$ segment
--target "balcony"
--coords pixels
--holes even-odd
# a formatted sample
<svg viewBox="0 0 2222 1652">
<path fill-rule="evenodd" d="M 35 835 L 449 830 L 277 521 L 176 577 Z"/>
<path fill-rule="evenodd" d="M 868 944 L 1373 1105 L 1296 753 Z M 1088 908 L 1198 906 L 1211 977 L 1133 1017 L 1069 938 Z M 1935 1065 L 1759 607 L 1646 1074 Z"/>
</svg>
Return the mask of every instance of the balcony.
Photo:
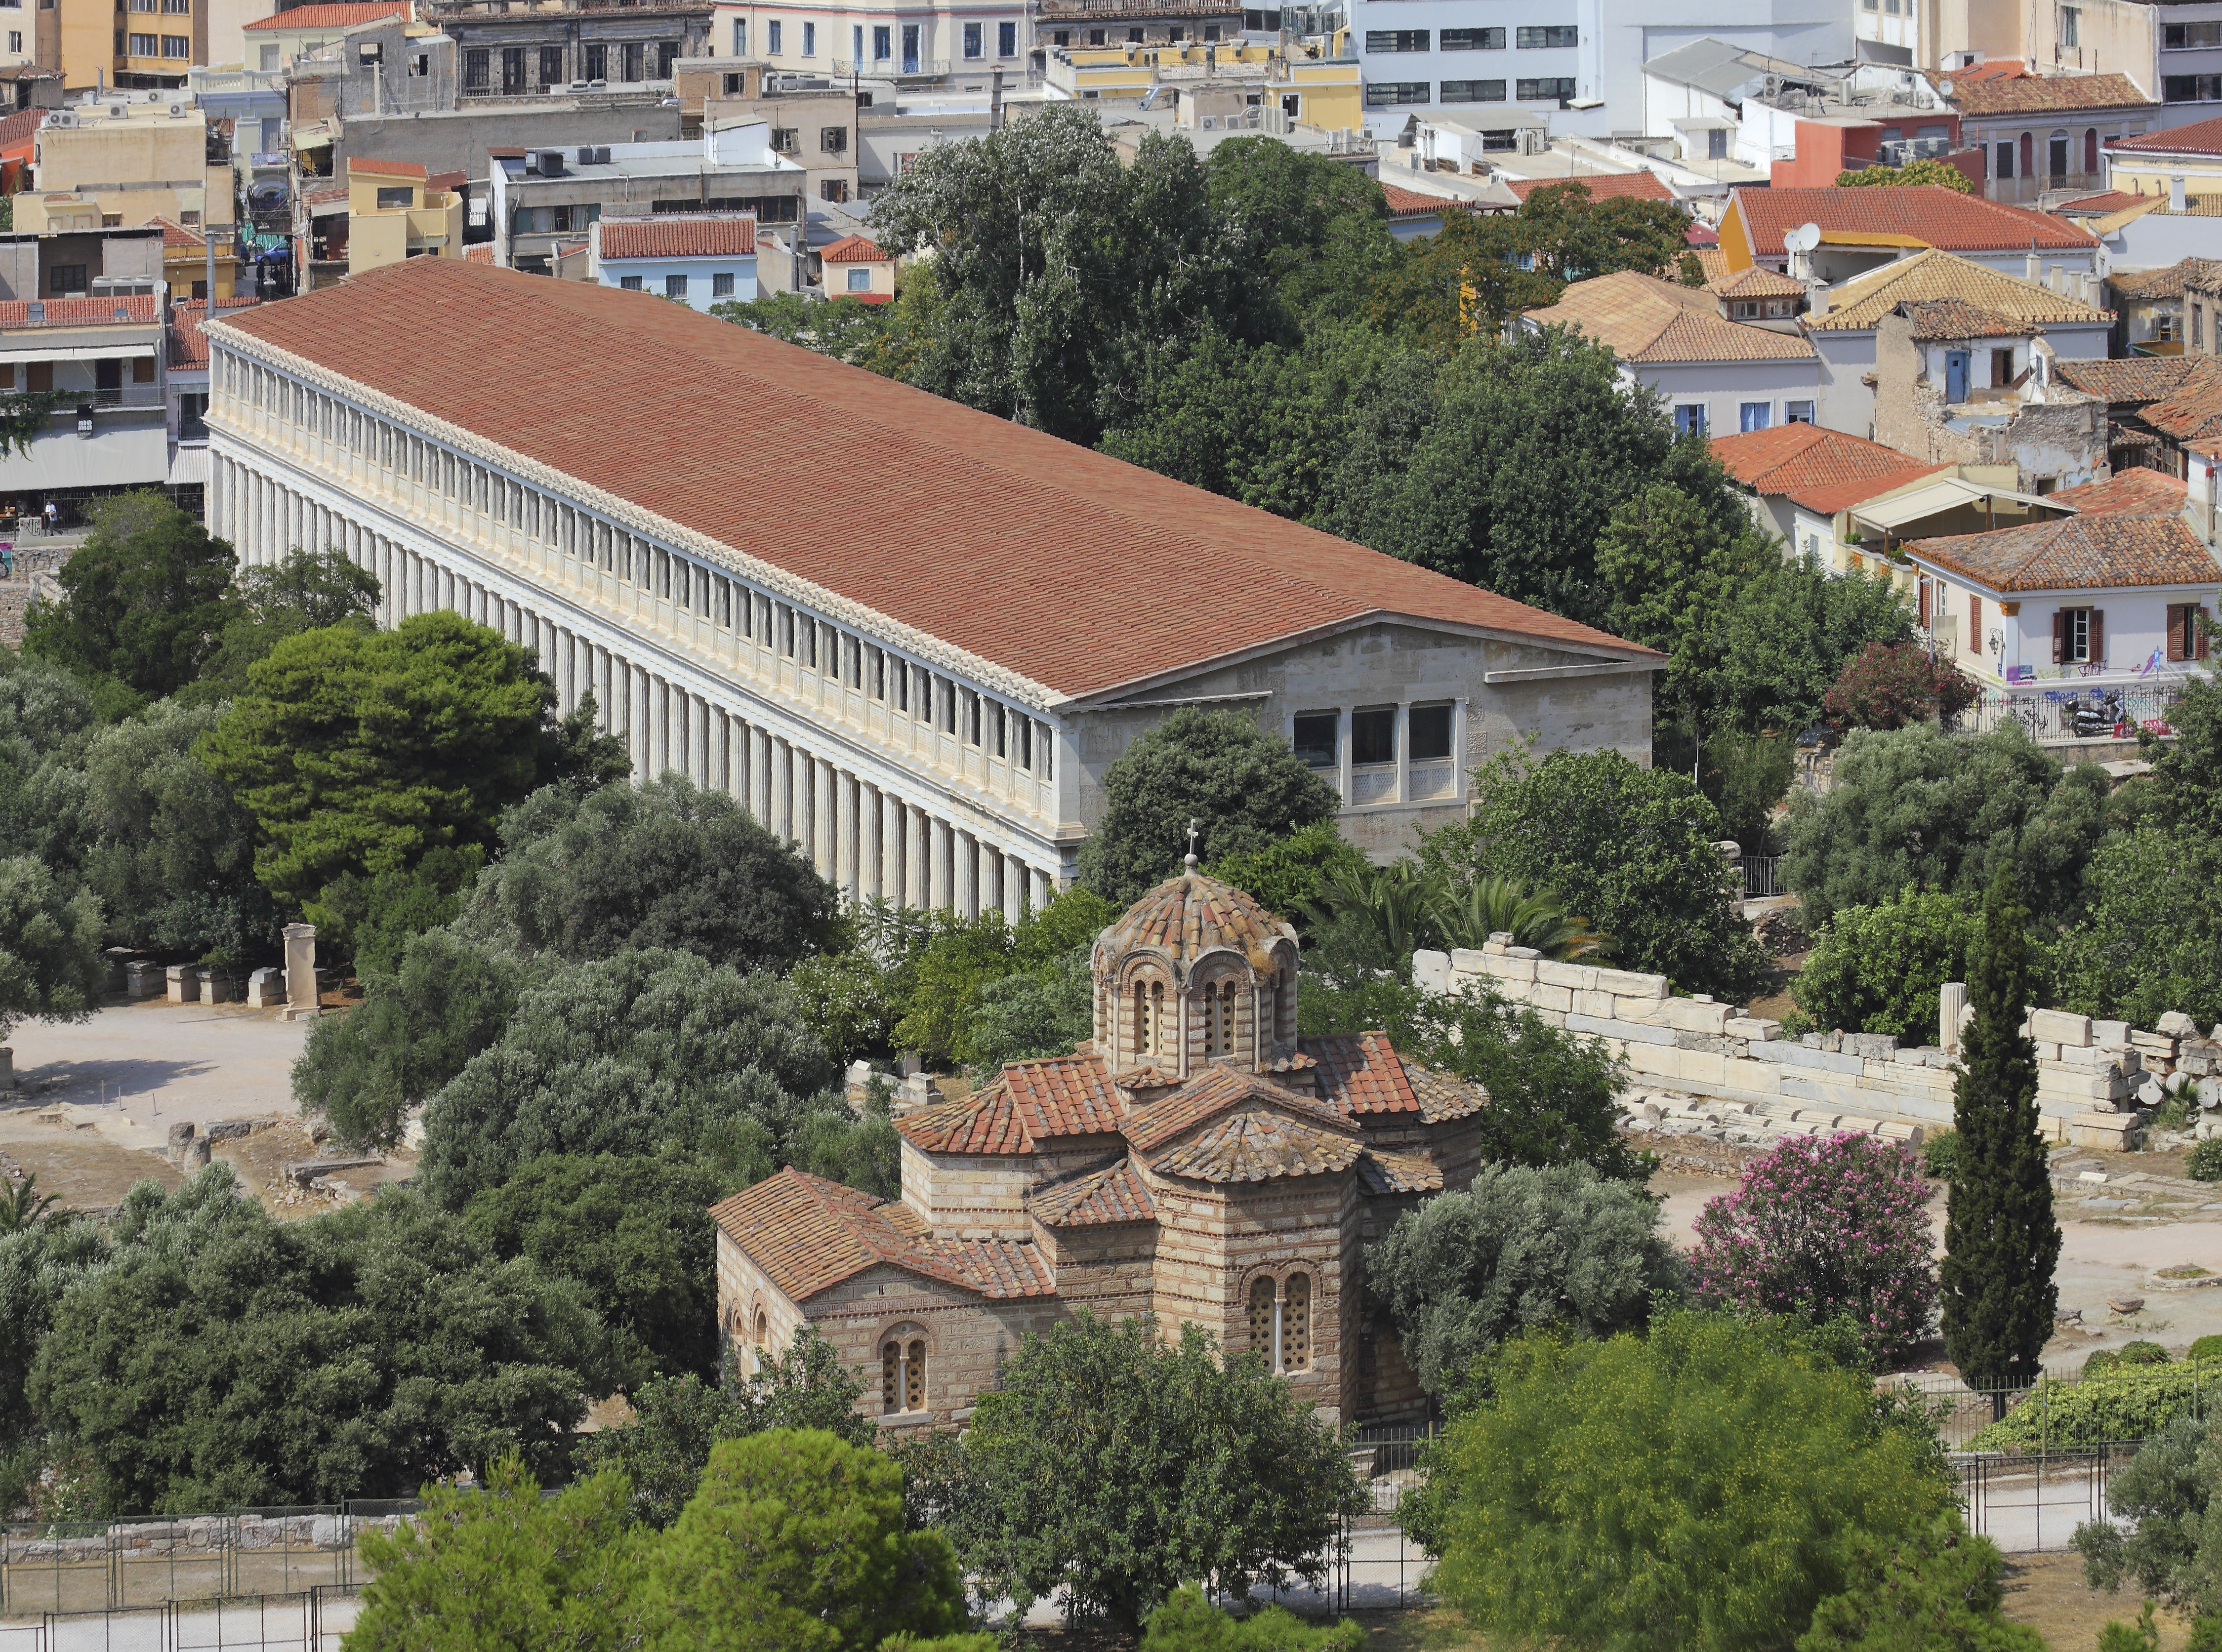
<svg viewBox="0 0 2222 1652">
<path fill-rule="evenodd" d="M 1908 140 L 1886 141 L 1879 146 L 1878 157 L 1882 164 L 1893 167 L 1903 167 L 1914 160 L 1943 160 L 1955 152 L 1955 146 L 1949 139 L 1933 138 Z"/>
</svg>

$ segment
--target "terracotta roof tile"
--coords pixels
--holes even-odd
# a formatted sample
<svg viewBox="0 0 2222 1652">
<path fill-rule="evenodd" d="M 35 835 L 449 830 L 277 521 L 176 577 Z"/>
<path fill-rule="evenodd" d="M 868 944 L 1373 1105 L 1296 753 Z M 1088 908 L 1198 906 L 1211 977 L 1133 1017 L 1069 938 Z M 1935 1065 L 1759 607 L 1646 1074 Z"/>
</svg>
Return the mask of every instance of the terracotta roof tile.
<svg viewBox="0 0 2222 1652">
<path fill-rule="evenodd" d="M 348 172 L 375 177 L 400 178 L 420 181 L 427 180 L 427 167 L 420 162 L 386 160 L 366 158 L 348 158 Z"/>
<path fill-rule="evenodd" d="M 1726 297 L 1803 297 L 1807 291 L 1805 283 L 1754 264 L 1740 272 L 1724 272 L 1718 278 L 1709 278 L 1705 285 L 1717 296 Z"/>
<path fill-rule="evenodd" d="M 47 111 L 41 107 L 16 111 L 0 118 L 0 150 L 20 146 L 27 146 L 33 142 Z"/>
<path fill-rule="evenodd" d="M 1093 951 L 1097 959 L 1114 959 L 1139 948 L 1155 948 L 1185 964 L 1216 948 L 1232 950 L 1261 970 L 1271 967 L 1274 948 L 1294 940 L 1294 930 L 1243 890 L 1192 871 L 1179 873 L 1148 891 L 1099 935 Z"/>
<path fill-rule="evenodd" d="M 2222 582 L 2222 568 L 2181 516 L 2174 516 L 2100 515 L 2073 516 L 2018 528 L 1908 542 L 1906 553 L 1994 591 L 2080 591 L 2158 585 L 2200 585 Z"/>
<path fill-rule="evenodd" d="M 466 247 L 463 255 L 465 260 L 473 264 L 490 266 L 494 264 L 494 247 L 491 242 L 472 244 Z"/>
<path fill-rule="evenodd" d="M 2107 285 L 2118 297 L 2150 300 L 2183 297 L 2187 282 L 2211 282 L 2222 274 L 2222 260 L 2187 257 L 2163 268 L 2138 272 L 2113 272 L 2107 276 Z M 2126 197 L 2126 203 L 2134 204 L 2137 197 Z"/>
<path fill-rule="evenodd" d="M 1962 341 L 1996 337 L 2031 336 L 2041 330 L 2033 323 L 1954 297 L 1905 301 L 1895 308 L 1911 322 L 1909 336 L 1916 341 Z"/>
<path fill-rule="evenodd" d="M 2140 409 L 2140 416 L 2149 426 L 2180 441 L 2213 437 L 2222 417 L 2222 369 L 2211 358 L 2197 358 L 2171 393 Z"/>
<path fill-rule="evenodd" d="M 1131 1159 L 1123 1158 L 1111 1167 L 1034 1193 L 1028 1207 L 1045 1226 L 1062 1228 L 1152 1221 L 1156 1219 L 1155 1204 Z"/>
<path fill-rule="evenodd" d="M 1151 1163 L 1157 1173 L 1221 1184 L 1339 1173 L 1355 1164 L 1364 1148 L 1357 1137 L 1326 1130 L 1265 1111 L 1245 1111 L 1219 1121 Z"/>
<path fill-rule="evenodd" d="M 1054 1294 L 1053 1276 L 1033 1244 L 1007 1241 L 963 1241 L 933 1238 L 911 1208 L 789 1167 L 711 1208 L 715 1224 L 738 1245 L 789 1298 L 799 1303 L 875 1265 L 890 1265 L 996 1298 Z"/>
<path fill-rule="evenodd" d="M 206 368 L 208 362 L 207 346 L 202 326 L 207 306 L 204 300 L 182 300 L 173 302 L 168 334 L 169 366 L 173 370 L 189 371 Z M 251 297 L 218 299 L 218 315 L 251 307 L 260 301 Z"/>
<path fill-rule="evenodd" d="M 755 254 L 756 221 L 753 214 L 674 214 L 637 218 L 605 218 L 599 221 L 600 255 L 605 261 L 625 259 L 750 256 Z"/>
<path fill-rule="evenodd" d="M 1488 1104 L 1488 1093 L 1478 1084 L 1465 1080 L 1449 1073 L 1421 1067 L 1415 1064 L 1407 1067 L 1408 1078 L 1419 1106 L 1422 1123 L 1433 1123 L 1449 1119 L 1469 1117 Z"/>
<path fill-rule="evenodd" d="M 1649 652 L 1572 622 L 727 322 L 585 282 L 557 281 L 455 260 L 419 257 L 225 322 L 226 331 L 316 364 L 831 591 L 1064 695 L 1090 695 L 1389 615 L 1638 660 Z M 813 520 L 901 521 L 906 552 L 900 556 L 760 506 L 799 491 L 813 500 Z M 1199 567 L 1240 566 L 1244 577 L 1222 601 L 1136 603 L 1133 590 L 1182 588 Z M 738 421 L 765 435 L 747 490 L 734 488 L 730 456 L 698 435 Z M 594 336 L 594 350 L 548 350 L 547 338 Z M 838 448 L 853 460 L 829 469 L 821 456 Z"/>
<path fill-rule="evenodd" d="M 1582 175 L 1566 178 L 1505 179 L 1506 185 L 1523 203 L 1536 190 L 1574 182 L 1585 186 L 1593 200 L 1623 197 L 1672 202 L 1678 197 L 1656 175 L 1647 169 L 1626 173 Z"/>
<path fill-rule="evenodd" d="M 1082 1136 L 1118 1134 L 1126 1111 L 1103 1060 L 1091 1054 L 1007 1063 L 999 1075 L 970 1095 L 911 1114 L 895 1123 L 897 1130 L 923 1150 L 946 1153 L 1032 1153 L 1041 1142 Z"/>
<path fill-rule="evenodd" d="M 1734 479 L 1761 494 L 1785 496 L 1806 507 L 1830 515 L 1932 473 L 1943 467 L 1915 460 L 1895 450 L 1857 436 L 1806 423 L 1793 423 L 1765 430 L 1711 438 L 1710 448 Z"/>
<path fill-rule="evenodd" d="M 1901 235 L 1946 251 L 2001 251 L 2029 247 L 2089 251 L 2096 243 L 2087 232 L 2049 215 L 1931 185 L 1857 187 L 1737 188 L 1732 196 L 1755 258 L 1786 258 L 1783 234 L 1810 222 L 1827 231 Z"/>
<path fill-rule="evenodd" d="M 1007 1086 L 999 1078 L 970 1096 L 948 1101 L 908 1115 L 894 1122 L 898 1133 L 924 1151 L 952 1154 L 1028 1154 L 1034 1149 Z"/>
<path fill-rule="evenodd" d="M 2222 155 L 2222 117 L 2216 118 L 2121 139 L 2106 145 L 2111 152 Z"/>
<path fill-rule="evenodd" d="M 1803 337 L 1725 320 L 1719 316 L 1713 293 L 1632 272 L 1620 272 L 1568 285 L 1554 305 L 1526 312 L 1530 322 L 1572 328 L 1610 348 L 1623 361 L 1647 363 L 1735 361 L 1813 358 L 1813 347 Z"/>
<path fill-rule="evenodd" d="M 2142 197 L 2130 192 L 2107 189 L 2062 203 L 2052 210 L 2062 216 L 2103 216 L 2137 204 Z"/>
<path fill-rule="evenodd" d="M 148 226 L 160 228 L 163 233 L 163 241 L 166 249 L 205 248 L 205 238 L 198 230 L 189 228 L 166 217 L 157 216 L 146 221 Z"/>
<path fill-rule="evenodd" d="M 2187 491 L 2185 481 L 2140 465 L 2118 472 L 2107 481 L 2087 484 L 2051 495 L 2051 504 L 2073 506 L 2083 517 L 2107 515 L 2169 515 L 2183 510 Z"/>
<path fill-rule="evenodd" d="M 2028 75 L 1969 79 L 1949 72 L 1930 77 L 1934 80 L 1951 82 L 1950 101 L 1963 116 L 1974 116 L 2061 112 L 2089 110 L 2158 107 L 2128 76 L 2117 72 L 2081 75 Z"/>
<path fill-rule="evenodd" d="M 75 297 L 51 298 L 42 301 L 0 301 L 0 329 L 16 330 L 41 325 L 50 327 L 129 323 L 141 325 L 156 323 L 161 320 L 161 300 L 151 296 L 122 296 L 111 297 Z M 30 318 L 30 303 L 43 303 L 43 322 L 35 322 Z"/>
<path fill-rule="evenodd" d="M 1371 1031 L 1353 1035 L 1300 1038 L 1299 1048 L 1319 1061 L 1321 1098 L 1346 1115 L 1417 1112 L 1420 1108 L 1406 1066 L 1384 1032 Z"/>
<path fill-rule="evenodd" d="M 246 30 L 284 30 L 290 31 L 352 27 L 361 23 L 407 15 L 411 8 L 405 0 L 344 0 L 339 3 L 319 3 L 295 7 L 242 25 Z"/>
<path fill-rule="evenodd" d="M 1955 299 L 2025 322 L 2102 323 L 2112 315 L 2043 287 L 1941 250 L 1924 250 L 1849 280 L 1832 291 L 1829 313 L 1805 320 L 1808 332 L 1829 332 L 1873 329 L 1900 304 L 1911 301 Z M 1848 188 L 1843 193 L 1857 194 L 1878 191 Z"/>
<path fill-rule="evenodd" d="M 889 257 L 876 244 L 863 235 L 852 234 L 832 241 L 820 250 L 821 261 L 837 263 L 883 261 Z"/>
<path fill-rule="evenodd" d="M 1429 1161 L 1422 1155 L 1390 1153 L 1370 1148 L 1357 1163 L 1360 1184 L 1366 1192 L 1375 1196 L 1440 1192 L 1445 1188 L 1442 1173 Z"/>
<path fill-rule="evenodd" d="M 1150 1154 L 1217 1114 L 1260 1102 L 1315 1120 L 1331 1130 L 1347 1127 L 1340 1112 L 1226 1065 L 1214 1065 L 1206 1073 L 1189 1079 L 1167 1097 L 1129 1114 L 1124 1132 L 1136 1150 Z"/>
<path fill-rule="evenodd" d="M 2195 369 L 2200 358 L 2178 356 L 2175 357 L 2137 357 L 2108 360 L 2056 360 L 2053 368 L 2057 376 L 2073 388 L 2113 403 L 2152 403 L 2172 396 Z"/>
</svg>

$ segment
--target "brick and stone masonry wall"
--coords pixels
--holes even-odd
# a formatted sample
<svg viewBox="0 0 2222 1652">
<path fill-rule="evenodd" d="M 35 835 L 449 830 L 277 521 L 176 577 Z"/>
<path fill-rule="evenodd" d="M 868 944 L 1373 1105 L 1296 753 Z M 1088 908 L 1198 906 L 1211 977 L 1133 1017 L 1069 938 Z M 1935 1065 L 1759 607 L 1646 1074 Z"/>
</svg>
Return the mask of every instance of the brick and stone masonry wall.
<svg viewBox="0 0 2222 1652">
<path fill-rule="evenodd" d="M 1951 1124 L 1956 1056 L 1948 1048 L 1901 1047 L 1893 1036 L 1833 1031 L 1786 1039 L 1779 1023 L 1706 998 L 1671 997 L 1665 976 L 1552 961 L 1495 936 L 1481 950 L 1419 951 L 1414 978 L 1424 990 L 1450 993 L 1478 985 L 1531 1010 L 1549 1024 L 1600 1039 L 1629 1063 L 1631 1098 L 1647 1090 L 1716 1099 L 1800 1132 L 1867 1128 L 1904 1140 Z M 2187 1017 L 2171 1013 L 2156 1031 L 2041 1009 L 2027 1023 L 2038 1057 L 2038 1107 L 2043 1128 L 2057 1139 L 2090 1147 L 2126 1147 L 2167 1080 L 2180 1074 L 2196 1078 L 2204 1111 L 2198 1135 L 2222 1133 L 2222 1043 L 2200 1036 Z M 1942 992 L 1943 1021 L 1955 1041 L 1967 1004 L 1964 986 L 1955 983 Z"/>
</svg>

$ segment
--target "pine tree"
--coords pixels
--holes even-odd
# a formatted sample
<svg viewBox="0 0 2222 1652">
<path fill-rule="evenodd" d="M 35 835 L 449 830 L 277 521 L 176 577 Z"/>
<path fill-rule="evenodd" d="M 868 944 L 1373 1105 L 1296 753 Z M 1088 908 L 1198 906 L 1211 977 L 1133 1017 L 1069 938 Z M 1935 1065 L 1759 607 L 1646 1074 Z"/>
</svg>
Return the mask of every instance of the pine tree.
<svg viewBox="0 0 2222 1652">
<path fill-rule="evenodd" d="M 2039 1375 L 2041 1348 L 2052 1333 L 2057 1298 L 2054 1273 L 2062 1237 L 2054 1213 L 2047 1151 L 2038 1131 L 2034 1044 L 2020 1029 L 2028 1000 L 2027 918 L 2011 872 L 2001 872 L 1985 898 L 1982 943 L 1968 976 L 1972 1018 L 1963 1040 L 1954 1105 L 1960 1153 L 1949 1189 L 1945 1257 L 1941 1272 L 1943 1331 L 1948 1353 L 1970 1388 L 1995 1391 L 2025 1385 Z"/>
</svg>

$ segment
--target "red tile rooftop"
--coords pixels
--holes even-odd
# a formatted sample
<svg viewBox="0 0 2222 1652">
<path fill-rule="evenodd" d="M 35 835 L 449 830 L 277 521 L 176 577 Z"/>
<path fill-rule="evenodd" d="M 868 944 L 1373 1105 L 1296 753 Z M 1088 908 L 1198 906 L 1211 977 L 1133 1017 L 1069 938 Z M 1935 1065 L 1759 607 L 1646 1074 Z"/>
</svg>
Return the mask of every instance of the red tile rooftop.
<svg viewBox="0 0 2222 1652">
<path fill-rule="evenodd" d="M 449 259 L 413 259 L 215 324 L 246 353 L 312 363 L 655 515 L 671 534 L 700 536 L 1066 697 L 1149 684 L 1216 661 L 1388 619 L 1635 660 L 1656 656 L 1605 633 L 730 323 L 598 285 L 549 279 Z M 758 433 L 750 487 L 735 487 L 730 452 L 700 433 L 731 427 Z M 876 537 L 823 532 L 827 520 L 900 522 L 903 554 L 891 556 Z M 809 495 L 808 519 L 763 510 L 763 497 Z M 593 350 L 549 350 L 548 339 L 594 337 Z M 1199 584 L 1210 568 L 1228 572 L 1207 598 Z"/>
</svg>

